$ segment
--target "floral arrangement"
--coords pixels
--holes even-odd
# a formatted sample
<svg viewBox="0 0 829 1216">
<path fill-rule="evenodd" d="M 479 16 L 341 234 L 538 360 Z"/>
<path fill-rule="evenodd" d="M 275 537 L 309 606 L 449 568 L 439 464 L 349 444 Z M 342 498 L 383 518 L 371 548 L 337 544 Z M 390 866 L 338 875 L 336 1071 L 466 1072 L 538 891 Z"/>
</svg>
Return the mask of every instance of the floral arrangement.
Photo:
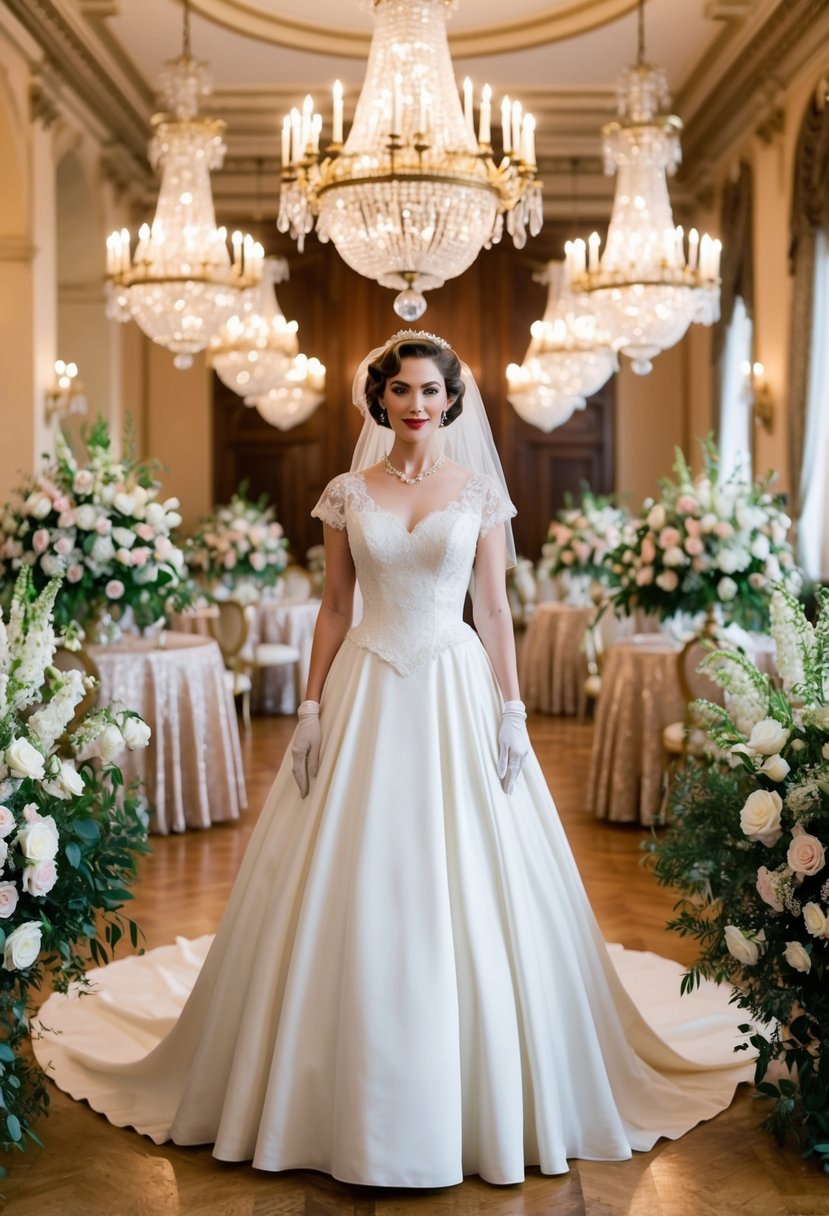
<svg viewBox="0 0 829 1216">
<path fill-rule="evenodd" d="M 39 591 L 54 577 L 63 577 L 53 612 L 60 627 L 73 620 L 83 624 L 109 607 L 130 607 L 138 626 L 149 625 L 163 617 L 168 609 L 177 610 L 187 602 L 185 565 L 182 550 L 174 543 L 170 532 L 181 523 L 177 498 L 158 502 L 159 486 L 153 464 L 136 462 L 130 457 L 116 462 L 111 453 L 111 438 L 106 424 L 98 419 L 87 438 L 87 464 L 80 466 L 62 437 L 58 436 L 55 460 L 13 496 L 0 515 L 0 594 L 8 605 L 17 571 L 28 565 L 32 572 L 34 585 Z"/>
<path fill-rule="evenodd" d="M 682 451 L 676 449 L 675 478 L 661 480 L 659 501 L 645 500 L 642 517 L 627 524 L 609 562 L 615 589 L 613 595 L 614 611 L 625 615 L 639 607 L 664 619 L 681 612 L 696 613 L 713 609 L 745 628 L 761 630 L 768 627 L 769 601 L 772 587 L 781 582 L 796 594 L 801 583 L 787 535 L 791 521 L 771 492 L 772 476 L 753 484 L 744 479 L 739 471 L 721 481 L 717 451 L 710 440 L 702 444 L 703 471 L 694 479 Z"/>
<path fill-rule="evenodd" d="M 683 988 L 692 989 L 702 976 L 733 985 L 734 1000 L 754 1021 L 742 1027 L 757 1052 L 756 1085 L 773 1104 L 765 1125 L 782 1139 L 791 1128 L 798 1132 L 808 1152 L 820 1157 L 829 1173 L 829 781 L 829 591 L 820 592 L 817 622 L 809 625 L 802 607 L 786 590 L 776 589 L 771 597 L 771 624 L 783 689 L 777 689 L 741 653 L 719 650 L 704 658 L 701 668 L 724 690 L 725 707 L 697 701 L 712 741 L 730 763 L 688 762 L 675 781 L 670 798 L 671 827 L 662 841 L 648 844 L 657 881 L 683 891 L 669 928 L 698 939 L 700 955 L 683 979 Z"/>
<path fill-rule="evenodd" d="M 89 680 L 79 670 L 59 671 L 52 666 L 56 643 L 52 610 L 61 585 L 55 579 L 34 599 L 33 572 L 24 564 L 15 585 L 7 624 L 0 618 L 0 1111 L 0 1143 L 5 1151 L 38 1141 L 31 1124 L 47 1111 L 49 1099 L 44 1077 L 27 1052 L 34 992 L 48 979 L 57 991 L 66 991 L 70 984 L 85 986 L 86 947 L 96 962 L 105 962 L 126 929 L 135 947 L 139 935 L 136 924 L 119 913 L 131 895 L 126 888 L 135 876 L 136 856 L 147 851 L 147 812 L 133 791 L 123 792 L 121 772 L 113 763 L 121 750 L 145 747 L 151 732 L 138 715 L 114 705 L 88 714 L 73 733 L 66 733 L 87 690 Z"/>
<path fill-rule="evenodd" d="M 591 580 L 606 581 L 608 574 L 606 563 L 607 556 L 620 542 L 622 528 L 626 520 L 626 512 L 614 504 L 610 497 L 595 495 L 585 487 L 579 505 L 574 505 L 569 494 L 566 505 L 549 525 L 547 541 L 542 548 L 541 570 L 550 578 L 563 573 L 582 575 Z"/>
<path fill-rule="evenodd" d="M 244 585 L 258 589 L 275 586 L 287 566 L 288 546 L 281 526 L 275 518 L 275 508 L 268 505 L 268 497 L 265 493 L 255 502 L 246 497 L 246 483 L 242 483 L 227 505 L 218 505 L 210 515 L 201 521 L 197 531 L 187 543 L 187 560 L 194 573 L 201 576 L 215 593 L 220 587 L 234 592 Z"/>
</svg>

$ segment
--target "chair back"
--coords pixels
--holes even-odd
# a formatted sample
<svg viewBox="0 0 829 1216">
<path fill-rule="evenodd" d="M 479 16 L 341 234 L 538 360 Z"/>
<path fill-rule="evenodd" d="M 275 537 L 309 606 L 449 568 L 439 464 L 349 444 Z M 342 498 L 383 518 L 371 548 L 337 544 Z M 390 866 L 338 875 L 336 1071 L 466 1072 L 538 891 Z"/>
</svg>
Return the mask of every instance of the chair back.
<svg viewBox="0 0 829 1216">
<path fill-rule="evenodd" d="M 208 623 L 211 635 L 218 643 L 226 665 L 230 665 L 232 661 L 242 650 L 247 642 L 249 630 L 249 617 L 244 607 L 234 599 L 216 602 L 216 614 L 210 617 Z"/>
<path fill-rule="evenodd" d="M 54 667 L 60 671 L 80 670 L 83 675 L 91 677 L 95 682 L 94 686 L 87 690 L 86 694 L 76 707 L 73 717 L 67 728 L 67 733 L 71 733 L 83 718 L 94 706 L 98 696 L 99 672 L 97 665 L 85 649 L 69 650 L 62 647 L 57 647 L 52 661 Z"/>
<path fill-rule="evenodd" d="M 678 673 L 680 688 L 687 708 L 696 699 L 704 699 L 720 705 L 724 705 L 724 694 L 720 686 L 698 669 L 701 662 L 711 651 L 711 641 L 715 642 L 716 647 L 721 648 L 730 646 L 726 638 L 713 638 L 708 634 L 695 634 L 684 645 L 678 655 Z"/>
<path fill-rule="evenodd" d="M 311 598 L 313 587 L 313 581 L 309 572 L 303 566 L 292 564 L 286 567 L 282 578 L 284 599 L 291 602 L 304 602 Z"/>
</svg>

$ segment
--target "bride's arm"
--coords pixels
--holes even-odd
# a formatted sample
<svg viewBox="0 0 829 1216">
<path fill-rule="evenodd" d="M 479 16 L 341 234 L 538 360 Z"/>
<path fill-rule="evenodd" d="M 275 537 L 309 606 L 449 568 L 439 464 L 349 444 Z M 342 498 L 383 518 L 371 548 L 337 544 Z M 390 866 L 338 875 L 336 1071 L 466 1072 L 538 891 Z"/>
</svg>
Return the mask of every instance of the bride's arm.
<svg viewBox="0 0 829 1216">
<path fill-rule="evenodd" d="M 305 696 L 307 700 L 319 702 L 323 686 L 334 658 L 342 643 L 352 621 L 355 580 L 355 571 L 345 529 L 336 529 L 326 525 L 324 531 L 326 564 L 324 592 L 314 632 L 307 686 Z"/>
<path fill-rule="evenodd" d="M 504 701 L 516 701 L 520 699 L 513 625 L 506 589 L 505 571 L 506 567 L 506 549 L 503 527 L 492 527 L 478 542 L 474 571 L 475 576 L 473 614 L 475 627 L 492 663 Z"/>
</svg>

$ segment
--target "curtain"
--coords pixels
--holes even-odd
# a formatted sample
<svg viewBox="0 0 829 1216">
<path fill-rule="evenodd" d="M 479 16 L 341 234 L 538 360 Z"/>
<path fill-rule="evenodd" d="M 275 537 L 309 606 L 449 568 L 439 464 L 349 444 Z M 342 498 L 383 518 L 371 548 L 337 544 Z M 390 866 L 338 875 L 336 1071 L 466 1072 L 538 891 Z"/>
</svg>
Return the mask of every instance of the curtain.
<svg viewBox="0 0 829 1216">
<path fill-rule="evenodd" d="M 788 385 L 789 451 L 792 514 L 797 521 L 801 517 L 805 490 L 804 459 L 812 457 L 806 450 L 812 358 L 814 325 L 814 294 L 816 283 L 816 251 L 818 230 L 829 231 L 829 107 L 826 103 L 825 90 L 820 90 L 814 97 L 805 114 L 798 141 L 794 171 L 794 184 L 790 225 L 790 268 L 793 278 Z"/>
<path fill-rule="evenodd" d="M 739 294 L 734 300 L 731 318 L 719 363 L 720 377 L 720 412 L 719 445 L 721 472 L 726 477 L 740 468 L 746 476 L 751 477 L 751 427 L 752 423 L 750 395 L 747 390 L 745 365 L 752 363 L 752 322 L 742 298 Z"/>
<path fill-rule="evenodd" d="M 811 337 L 811 357 L 808 371 L 806 420 L 800 488 L 801 507 L 798 531 L 799 560 L 808 577 L 817 581 L 829 581 L 829 242 L 826 229 L 818 229 L 814 237 L 814 252 L 813 319 Z"/>
<path fill-rule="evenodd" d="M 720 318 L 713 328 L 712 337 L 714 425 L 722 444 L 722 417 L 724 377 L 723 358 L 737 300 L 741 301 L 748 318 L 753 316 L 753 179 L 751 166 L 741 161 L 736 177 L 727 181 L 723 190 L 720 221 L 720 231 L 723 244 L 723 258 L 721 272 Z"/>
</svg>

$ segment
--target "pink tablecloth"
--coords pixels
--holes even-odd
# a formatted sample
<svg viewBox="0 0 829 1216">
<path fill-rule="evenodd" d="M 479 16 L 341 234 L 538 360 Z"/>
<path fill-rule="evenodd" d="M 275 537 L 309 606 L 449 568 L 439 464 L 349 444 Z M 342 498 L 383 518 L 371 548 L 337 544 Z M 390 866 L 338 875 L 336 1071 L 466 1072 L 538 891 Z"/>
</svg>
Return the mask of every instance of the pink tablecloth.
<svg viewBox="0 0 829 1216">
<path fill-rule="evenodd" d="M 148 749 L 124 754 L 121 764 L 127 782 L 139 776 L 152 811 L 151 830 L 161 834 L 237 819 L 247 804 L 236 714 L 231 696 L 225 686 L 223 660 L 217 644 L 212 639 L 175 632 L 164 632 L 161 645 L 142 639 L 128 639 L 115 646 L 89 646 L 89 652 L 100 672 L 99 702 L 104 705 L 117 700 L 141 714 L 153 732 Z"/>
</svg>

